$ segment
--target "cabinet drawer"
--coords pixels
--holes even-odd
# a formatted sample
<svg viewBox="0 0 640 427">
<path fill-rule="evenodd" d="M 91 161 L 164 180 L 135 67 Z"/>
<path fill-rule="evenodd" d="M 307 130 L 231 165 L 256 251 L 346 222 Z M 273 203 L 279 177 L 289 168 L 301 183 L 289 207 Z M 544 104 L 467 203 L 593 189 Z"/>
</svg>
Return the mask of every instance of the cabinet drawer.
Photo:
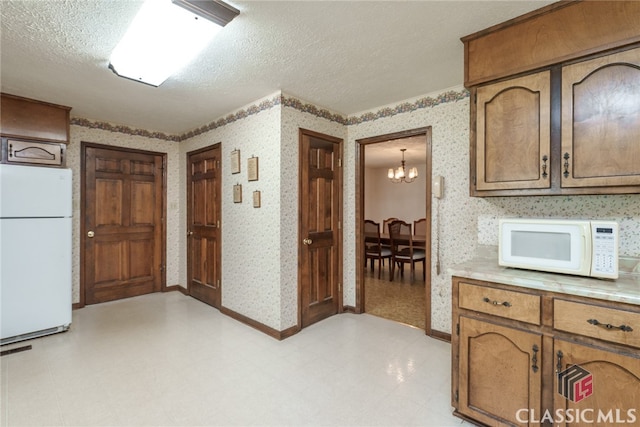
<svg viewBox="0 0 640 427">
<path fill-rule="evenodd" d="M 640 347 L 640 312 L 634 312 L 588 304 L 568 301 L 560 299 L 554 299 L 554 309 L 553 324 L 555 329 L 635 347 Z"/>
<path fill-rule="evenodd" d="M 50 143 L 26 141 L 14 140 L 9 139 L 6 143 L 7 145 L 7 163 L 34 164 L 63 166 L 63 152 L 65 145 L 58 143 Z"/>
<path fill-rule="evenodd" d="M 541 321 L 541 301 L 540 296 L 532 295 L 519 292 L 474 285 L 461 282 L 459 285 L 459 307 L 480 312 L 533 324 L 540 325 Z"/>
</svg>

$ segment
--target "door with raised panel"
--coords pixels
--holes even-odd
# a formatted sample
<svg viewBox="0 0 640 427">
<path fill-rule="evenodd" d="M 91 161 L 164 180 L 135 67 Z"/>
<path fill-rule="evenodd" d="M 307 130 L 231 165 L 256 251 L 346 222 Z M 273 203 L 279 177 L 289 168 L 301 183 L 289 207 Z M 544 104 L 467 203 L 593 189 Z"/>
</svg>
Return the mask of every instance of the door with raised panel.
<svg viewBox="0 0 640 427">
<path fill-rule="evenodd" d="M 562 169 L 561 186 L 567 187 L 640 186 L 640 48 L 626 51 L 567 66 L 562 69 Z"/>
<path fill-rule="evenodd" d="M 190 295 L 216 308 L 220 308 L 221 302 L 220 266 L 221 262 L 220 237 L 221 187 L 220 164 L 220 143 L 214 146 L 202 149 L 187 154 L 187 257 L 188 291 Z"/>
<path fill-rule="evenodd" d="M 299 245 L 299 320 L 303 328 L 337 313 L 342 309 L 340 283 L 342 275 L 341 264 L 342 239 L 340 229 L 342 194 L 342 169 L 340 162 L 343 141 L 337 138 L 301 129 L 300 134 L 300 186 L 299 203 L 300 209 L 299 236 L 301 241 Z"/>
<path fill-rule="evenodd" d="M 522 416 L 521 409 L 532 409 L 539 415 L 541 410 L 542 335 L 461 316 L 460 321 L 458 392 L 459 412 L 490 426 L 514 425 L 521 426 L 532 425 L 527 418 Z"/>
<path fill-rule="evenodd" d="M 550 71 L 546 71 L 534 74 L 480 87 L 476 94 L 476 183 L 476 190 L 535 189 L 550 187 Z"/>
<path fill-rule="evenodd" d="M 82 226 L 84 299 L 87 305 L 160 291 L 164 280 L 164 228 L 163 224 L 165 197 L 164 174 L 164 154 L 106 146 L 83 144 L 83 222 Z"/>
</svg>

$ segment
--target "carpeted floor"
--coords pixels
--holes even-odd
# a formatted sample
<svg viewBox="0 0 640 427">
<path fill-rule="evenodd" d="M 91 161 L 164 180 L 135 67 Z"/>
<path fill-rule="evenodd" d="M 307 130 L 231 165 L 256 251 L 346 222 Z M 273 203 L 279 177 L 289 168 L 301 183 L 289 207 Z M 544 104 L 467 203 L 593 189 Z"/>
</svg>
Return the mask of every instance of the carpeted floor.
<svg viewBox="0 0 640 427">
<path fill-rule="evenodd" d="M 369 264 L 365 271 L 365 312 L 380 317 L 403 323 L 420 328 L 425 330 L 425 283 L 422 277 L 422 264 L 416 264 L 415 282 L 410 284 L 410 269 L 405 265 L 404 279 L 400 277 L 397 271 L 394 281 L 389 281 L 389 261 L 386 261 L 383 267 L 381 279 L 378 281 L 377 261 L 375 265 L 375 269 L 372 273 Z"/>
</svg>

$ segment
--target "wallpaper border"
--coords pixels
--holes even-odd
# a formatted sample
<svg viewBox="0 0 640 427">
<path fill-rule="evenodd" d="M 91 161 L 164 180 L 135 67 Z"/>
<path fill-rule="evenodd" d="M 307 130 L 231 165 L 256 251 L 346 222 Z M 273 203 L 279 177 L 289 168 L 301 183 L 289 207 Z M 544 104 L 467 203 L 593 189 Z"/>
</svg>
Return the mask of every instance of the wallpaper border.
<svg viewBox="0 0 640 427">
<path fill-rule="evenodd" d="M 219 119 L 180 135 L 172 135 L 161 132 L 156 132 L 82 118 L 76 117 L 71 117 L 70 124 L 93 129 L 97 129 L 136 136 L 140 136 L 176 142 L 180 142 L 244 119 L 279 105 L 290 107 L 302 112 L 347 126 L 360 124 L 394 116 L 399 114 L 410 113 L 421 109 L 430 108 L 446 103 L 457 102 L 469 97 L 471 93 L 466 89 L 459 91 L 451 90 L 441 93 L 435 97 L 427 96 L 419 98 L 412 102 L 403 102 L 391 107 L 385 107 L 378 110 L 350 116 L 346 116 L 314 105 L 294 97 L 281 94 L 246 107 Z"/>
</svg>

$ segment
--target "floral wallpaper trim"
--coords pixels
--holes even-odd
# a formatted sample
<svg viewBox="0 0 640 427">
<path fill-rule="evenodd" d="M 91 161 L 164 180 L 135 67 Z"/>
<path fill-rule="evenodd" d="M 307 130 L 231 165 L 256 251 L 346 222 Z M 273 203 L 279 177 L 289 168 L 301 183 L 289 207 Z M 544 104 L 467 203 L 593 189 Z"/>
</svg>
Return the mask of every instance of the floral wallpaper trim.
<svg viewBox="0 0 640 427">
<path fill-rule="evenodd" d="M 302 101 L 296 98 L 283 95 L 279 95 L 235 112 L 217 120 L 181 135 L 171 135 L 160 132 L 154 132 L 121 125 L 117 125 L 75 117 L 70 120 L 71 124 L 87 128 L 103 130 L 136 136 L 141 136 L 169 141 L 180 142 L 246 118 L 279 105 L 281 105 L 344 125 L 355 125 L 397 115 L 452 102 L 456 102 L 469 97 L 470 93 L 467 89 L 460 91 L 450 91 L 439 94 L 436 98 L 428 97 L 420 98 L 413 102 L 405 102 L 392 107 L 386 107 L 376 112 L 368 112 L 358 116 L 344 116 Z"/>
<path fill-rule="evenodd" d="M 110 123 L 94 121 L 82 118 L 74 117 L 70 117 L 70 124 L 92 129 L 97 129 L 114 132 L 131 135 L 132 136 L 141 136 L 145 137 L 178 142 L 182 139 L 175 135 L 170 135 L 160 132 L 154 132 L 141 129 L 137 129 L 122 125 L 115 125 Z"/>
<path fill-rule="evenodd" d="M 337 113 L 334 113 L 328 110 L 319 108 L 314 105 L 309 103 L 305 103 L 298 99 L 291 97 L 287 97 L 283 95 L 282 98 L 282 105 L 284 106 L 293 108 L 299 111 L 311 114 L 317 117 L 326 119 L 343 125 L 347 124 L 348 119 L 347 117 Z"/>
<path fill-rule="evenodd" d="M 426 108 L 431 108 L 441 104 L 460 101 L 470 96 L 469 90 L 464 89 L 461 91 L 450 91 L 439 94 L 436 98 L 430 97 L 420 98 L 413 102 L 406 102 L 399 104 L 394 107 L 387 107 L 375 112 L 369 112 L 359 116 L 350 116 L 347 122 L 348 125 L 355 125 L 380 119 L 394 116 L 398 114 L 407 113 Z"/>
</svg>

